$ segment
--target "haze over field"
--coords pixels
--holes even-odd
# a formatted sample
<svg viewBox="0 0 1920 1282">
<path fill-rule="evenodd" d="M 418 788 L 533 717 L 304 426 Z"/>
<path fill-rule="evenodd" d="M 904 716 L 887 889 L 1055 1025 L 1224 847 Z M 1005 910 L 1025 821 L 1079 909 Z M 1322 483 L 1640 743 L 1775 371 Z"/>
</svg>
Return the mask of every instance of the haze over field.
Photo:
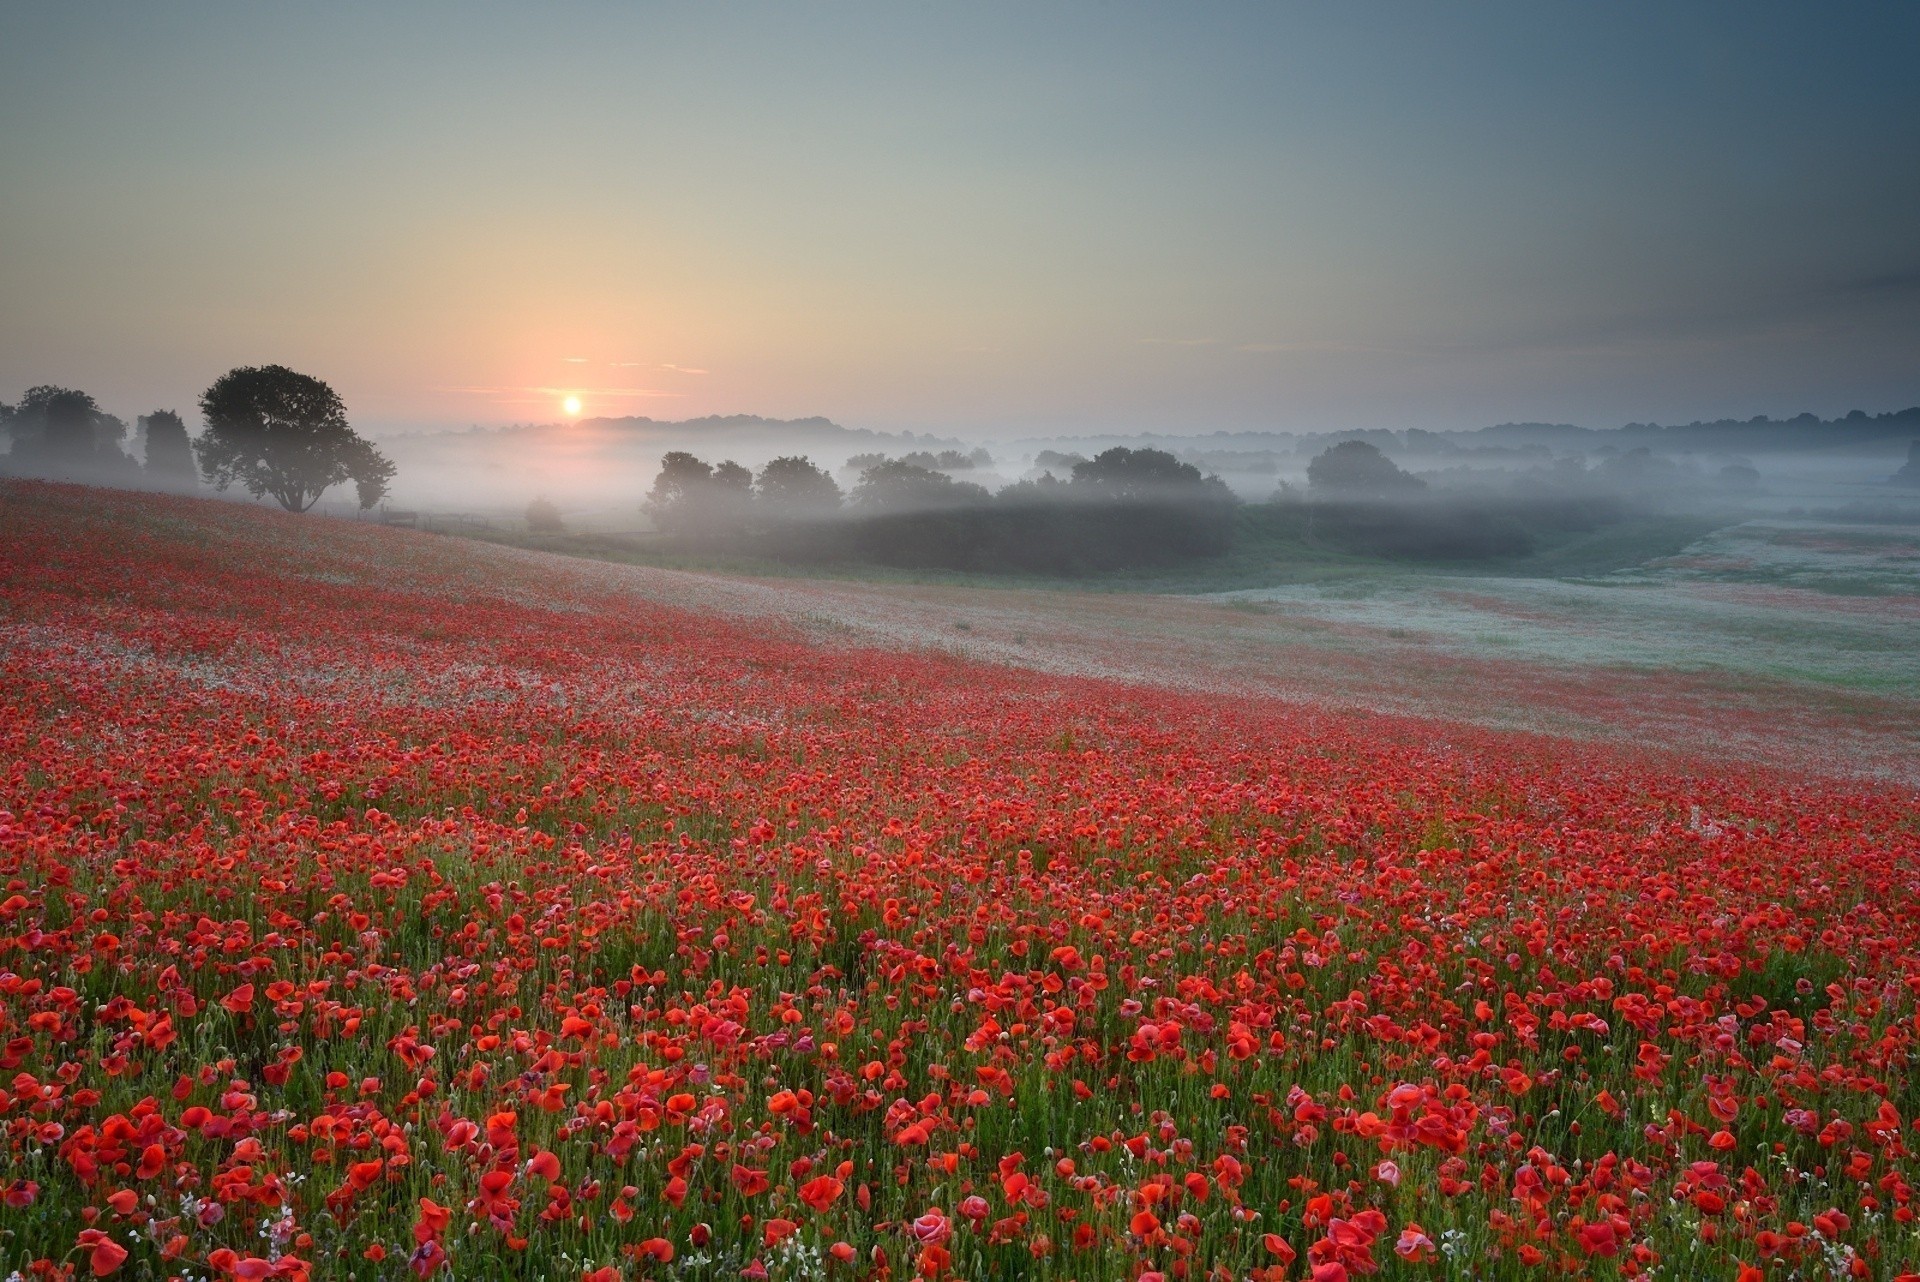
<svg viewBox="0 0 1920 1282">
<path fill-rule="evenodd" d="M 227 367 L 275 362 L 327 378 L 367 435 L 561 420 L 568 395 L 586 416 L 829 418 L 854 430 L 913 431 L 979 443 L 1113 433 L 1470 429 L 1507 421 L 1618 425 L 1893 411 L 1920 403 L 1920 86 L 1910 72 L 1920 19 L 1912 5 L 1303 6 L 745 5 L 714 9 L 566 4 L 475 12 L 456 6 L 49 5 L 0 5 L 0 401 L 40 382 L 87 389 L 123 418 L 193 401 Z"/>
</svg>

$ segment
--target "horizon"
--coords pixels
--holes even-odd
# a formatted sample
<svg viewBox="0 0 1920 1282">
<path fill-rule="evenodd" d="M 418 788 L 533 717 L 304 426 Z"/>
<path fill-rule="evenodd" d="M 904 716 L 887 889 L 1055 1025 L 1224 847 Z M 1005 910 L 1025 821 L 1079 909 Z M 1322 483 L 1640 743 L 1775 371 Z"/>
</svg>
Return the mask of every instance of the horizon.
<svg viewBox="0 0 1920 1282">
<path fill-rule="evenodd" d="M 0 400 L 43 382 L 82 387 L 128 419 L 155 407 L 182 410 L 225 368 L 275 362 L 327 379 L 373 438 L 531 422 L 600 417 L 823 417 L 849 428 L 965 439 L 1475 428 L 1517 421 L 1594 426 L 1893 411 L 1920 402 L 1920 93 L 1900 59 L 1920 35 L 1920 11 L 1907 6 L 1556 10 L 1487 4 L 1443 15 L 1408 4 L 1358 12 L 1228 6 L 1176 15 L 1142 8 L 678 11 L 577 6 L 456 21 L 450 8 L 270 12 L 213 4 L 162 14 L 124 6 L 52 10 L 6 5 L 0 59 L 0 163 L 12 177 L 1 203 Z"/>
</svg>

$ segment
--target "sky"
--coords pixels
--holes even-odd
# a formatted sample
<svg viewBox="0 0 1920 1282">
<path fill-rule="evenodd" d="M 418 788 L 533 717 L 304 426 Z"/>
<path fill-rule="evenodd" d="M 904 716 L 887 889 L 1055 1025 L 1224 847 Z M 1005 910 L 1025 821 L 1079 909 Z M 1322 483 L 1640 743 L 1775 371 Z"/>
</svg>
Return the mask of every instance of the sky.
<svg viewBox="0 0 1920 1282">
<path fill-rule="evenodd" d="M 826 416 L 849 426 L 993 437 L 1068 432 L 1466 428 L 1502 421 L 1622 422 L 1901 409 L 1920 397 L 1920 4 L 1082 4 L 29 4 L 0 0 L 0 401 L 42 382 L 83 387 L 122 416 L 193 402 L 228 367 L 279 362 L 328 380 L 369 434 L 561 419 L 570 394 L 585 414 Z"/>
</svg>

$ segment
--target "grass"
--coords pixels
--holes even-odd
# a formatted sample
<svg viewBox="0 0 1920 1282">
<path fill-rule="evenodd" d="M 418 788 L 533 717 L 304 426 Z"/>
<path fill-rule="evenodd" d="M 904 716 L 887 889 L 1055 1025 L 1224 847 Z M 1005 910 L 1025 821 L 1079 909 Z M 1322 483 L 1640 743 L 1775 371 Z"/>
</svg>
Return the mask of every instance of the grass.
<svg viewBox="0 0 1920 1282">
<path fill-rule="evenodd" d="M 1146 567 L 1072 577 L 893 567 L 870 562 L 844 561 L 798 564 L 744 553 L 694 552 L 676 548 L 654 535 L 582 533 L 541 534 L 495 529 L 454 533 L 458 537 L 609 562 L 664 569 L 761 577 L 923 585 L 1174 594 L 1199 594 L 1284 585 L 1362 583 L 1369 579 L 1470 574 L 1497 577 L 1548 578 L 1601 576 L 1674 554 L 1736 518 L 1727 515 L 1637 518 L 1590 532 L 1542 535 L 1536 550 L 1524 556 L 1460 562 L 1416 562 L 1355 554 L 1332 548 L 1313 538 L 1296 512 L 1249 504 L 1241 509 L 1234 547 L 1223 556 L 1173 567 Z"/>
<path fill-rule="evenodd" d="M 1602 576 L 1676 554 L 1695 542 L 1739 518 L 1723 514 L 1700 516 L 1657 516 L 1627 521 L 1594 531 L 1542 539 L 1542 545 L 1527 557 L 1483 565 L 1476 572 L 1519 577 L 1561 578 Z"/>
</svg>

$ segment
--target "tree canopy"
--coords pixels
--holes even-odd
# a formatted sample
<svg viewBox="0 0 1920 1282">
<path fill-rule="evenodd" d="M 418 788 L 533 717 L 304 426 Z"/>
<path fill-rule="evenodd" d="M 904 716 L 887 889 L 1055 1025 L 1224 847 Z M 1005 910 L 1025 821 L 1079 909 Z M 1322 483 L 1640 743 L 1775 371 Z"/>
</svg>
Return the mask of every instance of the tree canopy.
<svg viewBox="0 0 1920 1282">
<path fill-rule="evenodd" d="M 1372 444 L 1358 440 L 1346 440 L 1336 444 L 1314 458 L 1307 468 L 1309 484 L 1314 491 L 1336 497 L 1354 499 L 1387 499 L 1405 496 L 1424 489 L 1425 482 L 1401 469 Z"/>
<path fill-rule="evenodd" d="M 851 495 L 851 504 L 856 509 L 871 512 L 891 512 L 956 507 L 987 502 L 989 494 L 982 486 L 969 482 L 959 482 L 944 473 L 901 460 L 889 460 L 866 468 Z"/>
<path fill-rule="evenodd" d="M 770 460 L 762 469 L 756 481 L 756 494 L 772 515 L 786 517 L 828 515 L 839 508 L 842 497 L 839 487 L 828 474 L 805 457 L 785 456 Z"/>
<path fill-rule="evenodd" d="M 118 447 L 126 428 L 121 419 L 100 409 L 92 396 L 81 390 L 40 384 L 27 390 L 19 403 L 6 414 L 6 426 L 14 439 L 13 456 L 20 461 L 55 474 L 91 474 L 99 465 L 126 466 L 130 462 Z"/>
<path fill-rule="evenodd" d="M 1207 488 L 1207 482 L 1197 467 L 1180 461 L 1170 453 L 1150 448 L 1112 447 L 1092 459 L 1073 463 L 1071 484 L 1079 491 L 1109 498 L 1126 500 L 1159 499 L 1195 496 Z"/>
<path fill-rule="evenodd" d="M 198 478 L 190 441 L 185 424 L 178 413 L 170 410 L 157 410 L 139 419 L 139 426 L 145 442 L 145 469 L 152 480 L 171 486 L 192 486 Z"/>
<path fill-rule="evenodd" d="M 290 512 L 307 511 L 329 487 L 351 480 L 355 483 L 360 508 L 370 508 L 384 498 L 395 467 L 348 424 L 343 401 L 324 381 L 277 365 L 235 368 L 216 381 L 199 400 L 208 427 L 194 447 L 203 473 L 220 491 L 237 482 L 255 497 L 270 495 Z"/>
</svg>

